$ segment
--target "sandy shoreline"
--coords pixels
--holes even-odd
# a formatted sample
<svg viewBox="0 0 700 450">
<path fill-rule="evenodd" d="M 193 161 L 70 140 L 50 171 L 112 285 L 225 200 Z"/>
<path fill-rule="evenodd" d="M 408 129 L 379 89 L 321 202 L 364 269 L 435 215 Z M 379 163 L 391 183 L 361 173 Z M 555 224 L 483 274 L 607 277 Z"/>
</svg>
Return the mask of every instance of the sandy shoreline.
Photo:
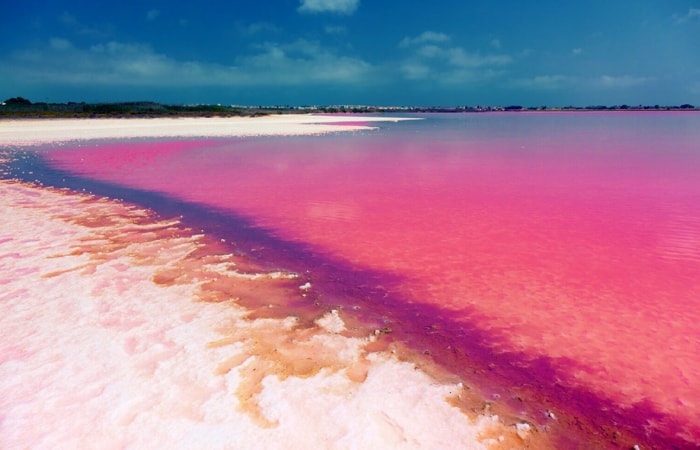
<svg viewBox="0 0 700 450">
<path fill-rule="evenodd" d="M 309 135 L 334 132 L 373 129 L 367 122 L 410 120 L 406 118 L 384 117 L 300 115 L 276 115 L 259 117 L 203 118 L 130 118 L 122 119 L 110 118 L 88 119 L 25 119 L 0 121 L 0 145 L 30 145 L 53 142 L 64 142 L 80 140 L 121 138 L 198 137 L 232 137 Z"/>
</svg>

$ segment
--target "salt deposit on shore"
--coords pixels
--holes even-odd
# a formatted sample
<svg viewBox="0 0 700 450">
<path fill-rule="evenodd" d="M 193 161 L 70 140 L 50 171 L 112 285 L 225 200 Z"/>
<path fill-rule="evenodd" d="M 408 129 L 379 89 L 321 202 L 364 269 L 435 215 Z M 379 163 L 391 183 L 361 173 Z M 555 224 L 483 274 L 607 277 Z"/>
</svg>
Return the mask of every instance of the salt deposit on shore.
<svg viewBox="0 0 700 450">
<path fill-rule="evenodd" d="M 450 401 L 466 388 L 460 383 L 446 383 L 430 377 L 411 362 L 401 361 L 391 350 L 371 351 L 368 347 L 378 336 L 355 337 L 345 333 L 344 311 L 321 311 L 313 324 L 301 324 L 295 317 L 254 319 L 236 301 L 244 295 L 283 296 L 296 291 L 300 296 L 309 289 L 293 273 L 240 271 L 237 259 L 216 249 L 214 237 L 196 235 L 174 219 L 157 219 L 148 211 L 116 201 L 8 180 L 0 180 L 0 359 L 0 448 L 481 448 L 523 448 L 532 444 L 533 433 L 527 424 L 505 423 L 487 413 L 467 415 Z M 1 145 L 98 138 L 176 136 L 213 136 L 314 133 L 349 129 L 311 123 L 338 119 L 301 116 L 255 119 L 197 119 L 4 121 L 1 125 Z"/>
<path fill-rule="evenodd" d="M 516 426 L 506 427 L 494 416 L 468 417 L 445 401 L 464 387 L 436 382 L 408 362 L 400 362 L 389 353 L 368 353 L 363 347 L 373 339 L 344 337 L 342 314 L 331 310 L 311 328 L 300 328 L 293 318 L 249 320 L 233 298 L 218 302 L 208 301 L 207 284 L 213 279 L 229 285 L 257 283 L 263 292 L 282 288 L 277 281 L 297 283 L 292 274 L 262 274 L 254 276 L 238 273 L 230 255 L 207 254 L 205 239 L 180 228 L 176 220 L 153 220 L 147 211 L 113 201 L 7 181 L 0 181 L 0 330 L 0 411 L 0 447 L 5 448 L 154 448 L 481 448 L 518 441 Z"/>
<path fill-rule="evenodd" d="M 254 118 L 247 117 L 217 118 L 172 118 L 126 119 L 107 118 L 101 119 L 56 119 L 4 120 L 0 121 L 0 145 L 20 145 L 93 139 L 122 138 L 191 137 L 230 137 L 315 134 L 341 131 L 371 129 L 365 122 L 407 120 L 394 118 L 346 116 L 341 117 L 305 115 L 274 115 Z M 339 121 L 343 121 L 343 125 L 333 125 Z M 355 121 L 358 125 L 349 125 Z"/>
</svg>

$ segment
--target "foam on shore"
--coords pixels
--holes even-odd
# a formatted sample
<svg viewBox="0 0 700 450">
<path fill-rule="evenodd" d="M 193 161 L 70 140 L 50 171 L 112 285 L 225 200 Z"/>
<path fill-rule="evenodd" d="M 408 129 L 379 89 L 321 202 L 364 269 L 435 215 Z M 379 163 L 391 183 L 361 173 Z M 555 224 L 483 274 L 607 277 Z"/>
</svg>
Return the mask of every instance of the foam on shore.
<svg viewBox="0 0 700 450">
<path fill-rule="evenodd" d="M 467 414 L 449 401 L 463 394 L 464 385 L 436 380 L 409 362 L 399 360 L 390 348 L 372 352 L 370 345 L 382 336 L 376 332 L 361 338 L 345 332 L 344 311 L 322 311 L 311 324 L 292 315 L 283 319 L 257 318 L 237 302 L 243 296 L 302 298 L 307 287 L 292 273 L 262 271 L 224 251 L 215 240 L 182 227 L 176 219 L 158 219 L 145 209 L 102 198 L 5 180 L 0 182 L 0 287 L 0 448 L 155 448 L 513 448 L 528 447 L 538 438 L 526 423 L 506 424 L 496 416 L 483 413 Z"/>
</svg>

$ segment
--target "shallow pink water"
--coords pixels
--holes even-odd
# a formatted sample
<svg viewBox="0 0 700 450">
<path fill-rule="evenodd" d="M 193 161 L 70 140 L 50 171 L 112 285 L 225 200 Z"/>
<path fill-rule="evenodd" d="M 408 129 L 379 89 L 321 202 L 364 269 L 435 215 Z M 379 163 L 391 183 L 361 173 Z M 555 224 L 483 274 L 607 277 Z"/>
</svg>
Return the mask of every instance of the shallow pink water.
<svg viewBox="0 0 700 450">
<path fill-rule="evenodd" d="M 429 116 L 424 122 L 395 124 L 377 132 L 349 136 L 223 141 L 126 143 L 54 150 L 45 155 L 53 166 L 75 174 L 169 196 L 246 217 L 285 240 L 304 243 L 319 252 L 366 269 L 400 276 L 403 282 L 391 288 L 400 296 L 445 309 L 457 322 L 469 321 L 493 337 L 493 351 L 517 353 L 525 359 L 547 358 L 555 370 L 555 385 L 584 390 L 629 410 L 642 407 L 652 413 L 640 433 L 665 433 L 689 442 L 700 442 L 700 234 L 700 114 L 592 114 L 577 114 Z"/>
</svg>

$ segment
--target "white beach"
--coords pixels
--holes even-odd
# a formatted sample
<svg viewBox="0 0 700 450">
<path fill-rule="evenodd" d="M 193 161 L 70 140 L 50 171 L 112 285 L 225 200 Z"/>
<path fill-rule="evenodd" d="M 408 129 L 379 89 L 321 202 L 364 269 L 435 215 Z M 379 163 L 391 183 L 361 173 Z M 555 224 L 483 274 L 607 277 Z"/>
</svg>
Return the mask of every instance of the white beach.
<svg viewBox="0 0 700 450">
<path fill-rule="evenodd" d="M 366 346 L 379 338 L 379 332 L 360 338 L 345 335 L 344 311 L 321 312 L 313 328 L 300 327 L 293 317 L 282 319 L 251 319 L 232 293 L 279 296 L 292 285 L 302 295 L 310 286 L 300 284 L 294 273 L 251 273 L 237 270 L 235 257 L 209 249 L 215 240 L 182 227 L 177 218 L 158 218 L 140 207 L 108 199 L 9 180 L 0 181 L 0 448 L 212 448 L 524 448 L 532 445 L 536 434 L 527 423 L 509 423 L 483 412 L 468 415 L 449 401 L 463 394 L 467 385 L 436 380 L 409 361 L 401 361 L 393 351 L 367 351 Z M 299 115 L 256 118 L 16 120 L 0 121 L 0 145 L 9 146 L 108 138 L 206 137 L 314 134 L 367 128 L 333 125 L 329 122 L 368 122 L 395 118 L 304 116 Z"/>
</svg>

